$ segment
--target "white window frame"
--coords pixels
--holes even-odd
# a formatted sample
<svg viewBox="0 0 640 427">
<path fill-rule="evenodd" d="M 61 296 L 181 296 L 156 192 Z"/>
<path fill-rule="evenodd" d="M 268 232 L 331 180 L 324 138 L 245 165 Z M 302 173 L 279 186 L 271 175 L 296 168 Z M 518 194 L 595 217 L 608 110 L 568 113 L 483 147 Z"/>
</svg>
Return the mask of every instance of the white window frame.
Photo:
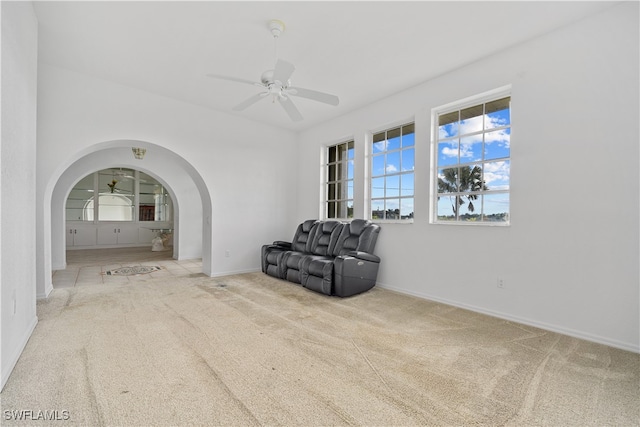
<svg viewBox="0 0 640 427">
<path fill-rule="evenodd" d="M 439 142 L 456 139 L 454 138 L 440 138 L 439 131 L 439 117 L 444 115 L 482 105 L 483 109 L 483 121 L 485 116 L 484 108 L 487 104 L 507 97 L 511 98 L 511 86 L 506 86 L 475 96 L 432 109 L 431 115 L 432 127 L 431 152 L 432 156 L 432 169 L 431 174 L 432 178 L 430 220 L 431 224 L 439 224 L 473 226 L 510 226 L 511 217 L 511 151 L 510 147 L 512 136 L 512 129 L 511 114 L 513 110 L 512 99 L 510 100 L 509 109 L 510 116 L 508 125 L 487 129 L 483 122 L 482 130 L 465 134 L 458 134 L 458 138 L 477 136 L 482 136 L 482 159 L 468 162 L 460 162 L 443 166 L 439 164 Z M 458 167 L 482 165 L 505 162 L 508 169 L 508 188 L 492 190 L 490 186 L 487 190 L 472 191 L 453 193 L 439 193 L 438 179 L 440 169 L 447 166 Z M 480 221 L 472 220 L 460 220 L 460 212 L 453 212 L 457 219 L 451 220 L 438 219 L 438 201 L 441 194 L 464 195 L 473 194 L 479 196 L 506 194 L 508 207 L 504 218 L 500 221 L 485 220 L 484 214 L 483 197 L 479 197 L 480 209 Z M 487 133 L 508 129 L 509 139 L 509 156 L 485 159 L 484 155 L 485 139 Z M 484 178 L 485 167 L 482 167 L 482 183 L 487 182 Z"/>
<path fill-rule="evenodd" d="M 354 214 L 355 148 L 355 143 L 354 139 L 349 139 L 342 142 L 326 146 L 324 150 L 325 161 L 323 165 L 324 172 L 323 193 L 323 212 L 322 214 L 325 219 L 348 220 L 352 219 Z M 345 157 L 340 159 L 339 155 L 341 146 L 345 146 Z M 335 157 L 332 159 L 330 152 L 334 148 L 336 152 Z M 334 216 L 331 216 L 330 210 L 333 202 Z M 331 167 L 335 168 L 333 174 L 331 172 Z M 338 208 L 341 204 L 345 209 Z M 349 208 L 351 208 L 351 214 L 349 217 Z M 349 171 L 351 171 L 351 177 L 349 177 Z"/>
<path fill-rule="evenodd" d="M 368 183 L 369 188 L 367 212 L 370 219 L 377 222 L 389 222 L 412 223 L 415 213 L 415 134 L 415 119 L 409 119 L 376 131 L 371 132 L 368 147 L 368 166 L 369 170 Z M 375 168 L 376 158 L 398 153 L 400 160 L 400 167 L 398 171 L 387 172 L 388 164 L 386 158 L 383 162 L 385 173 L 377 174 Z M 388 133 L 400 129 L 400 147 L 389 150 L 375 151 L 374 146 L 379 142 L 388 141 Z M 387 212 L 390 206 L 388 202 L 396 200 L 400 202 L 398 206 L 400 218 L 387 218 Z M 399 179 L 398 195 L 388 193 L 386 179 L 395 177 Z M 403 145 L 402 140 L 404 134 L 402 130 L 408 127 L 412 127 L 413 145 Z M 402 162 L 403 152 L 407 152 L 413 150 L 412 164 L 410 169 L 404 167 Z M 411 201 L 413 208 L 409 216 L 404 217 L 403 204 L 407 199 Z M 412 191 L 410 195 L 406 194 L 407 188 L 403 185 L 403 180 L 409 178 L 411 175 L 411 185 Z M 385 183 L 382 187 L 382 196 L 376 195 L 380 192 L 376 182 L 384 181 Z M 384 133 L 384 140 L 377 141 L 376 137 Z M 374 203 L 382 203 L 378 209 L 374 209 Z M 376 213 L 382 210 L 382 218 Z"/>
</svg>

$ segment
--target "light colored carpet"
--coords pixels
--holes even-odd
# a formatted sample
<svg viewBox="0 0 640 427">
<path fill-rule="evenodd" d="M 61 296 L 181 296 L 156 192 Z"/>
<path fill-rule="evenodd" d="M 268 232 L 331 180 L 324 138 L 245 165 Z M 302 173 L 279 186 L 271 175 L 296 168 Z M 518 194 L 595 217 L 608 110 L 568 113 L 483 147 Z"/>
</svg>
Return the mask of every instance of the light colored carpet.
<svg viewBox="0 0 640 427">
<path fill-rule="evenodd" d="M 567 426 L 605 425 L 626 426 L 639 424 L 640 355 L 493 318 L 378 288 L 348 299 L 327 297 L 258 272 L 222 278 L 202 277 L 140 280 L 136 282 L 56 289 L 48 300 L 38 302 L 39 323 L 1 396 L 2 425 L 22 424 L 7 416 L 18 411 L 58 411 L 59 417 L 68 416 L 68 421 L 30 421 L 29 425 L 141 426 L 224 425 L 244 426 L 259 425 L 448 425 Z"/>
</svg>

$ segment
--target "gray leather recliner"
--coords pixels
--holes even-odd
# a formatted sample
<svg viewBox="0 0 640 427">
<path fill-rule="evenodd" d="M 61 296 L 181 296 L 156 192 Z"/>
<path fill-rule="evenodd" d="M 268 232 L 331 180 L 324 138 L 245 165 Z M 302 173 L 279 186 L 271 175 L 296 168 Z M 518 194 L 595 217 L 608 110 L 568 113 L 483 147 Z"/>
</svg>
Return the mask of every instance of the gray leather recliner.
<svg viewBox="0 0 640 427">
<path fill-rule="evenodd" d="M 366 291 L 375 285 L 380 260 L 373 253 L 379 232 L 380 226 L 363 219 L 356 219 L 344 224 L 331 256 L 321 257 L 307 257 L 302 260 L 301 270 L 301 284 L 305 287 L 329 295 L 335 295 L 343 297 L 349 296 Z"/>
<path fill-rule="evenodd" d="M 287 251 L 282 254 L 282 259 L 278 260 L 279 265 L 281 266 L 280 277 L 292 282 L 301 284 L 301 269 L 304 259 L 308 257 L 323 257 L 330 256 L 333 252 L 343 225 L 340 221 L 324 221 L 316 223 L 310 235 L 311 239 L 304 252 L 296 251 Z"/>
<path fill-rule="evenodd" d="M 316 220 L 306 220 L 297 227 L 291 242 L 283 241 L 276 241 L 269 245 L 263 245 L 261 249 L 261 260 L 262 272 L 277 278 L 282 278 L 278 262 L 278 256 L 284 252 L 289 251 L 306 252 L 307 244 L 311 242 L 313 236 L 311 235 L 314 225 L 319 222 Z"/>
<path fill-rule="evenodd" d="M 307 220 L 298 226 L 292 242 L 277 242 L 262 247 L 262 271 L 269 275 L 300 284 L 309 289 L 326 294 L 344 297 L 354 295 L 370 289 L 375 286 L 380 258 L 373 254 L 380 227 L 368 220 L 355 219 L 349 222 Z"/>
</svg>

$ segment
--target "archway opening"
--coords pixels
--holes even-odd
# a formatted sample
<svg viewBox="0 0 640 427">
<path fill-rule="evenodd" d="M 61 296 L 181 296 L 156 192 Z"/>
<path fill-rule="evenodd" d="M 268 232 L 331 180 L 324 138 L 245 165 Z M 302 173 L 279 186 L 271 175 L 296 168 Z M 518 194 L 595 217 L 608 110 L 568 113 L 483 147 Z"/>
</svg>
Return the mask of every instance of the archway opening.
<svg viewBox="0 0 640 427">
<path fill-rule="evenodd" d="M 111 168 L 126 168 L 140 172 L 156 179 L 167 189 L 173 204 L 173 258 L 178 259 L 202 258 L 202 273 L 210 276 L 212 271 L 211 248 L 211 200 L 208 188 L 197 170 L 182 157 L 170 150 L 144 141 L 120 140 L 97 144 L 76 155 L 50 183 L 50 199 L 45 193 L 45 212 L 50 211 L 50 217 L 45 216 L 43 225 L 42 262 L 38 261 L 38 298 L 46 297 L 53 288 L 51 278 L 53 271 L 66 269 L 66 216 L 65 208 L 67 197 L 77 182 L 93 172 Z M 143 160 L 135 159 L 131 153 L 131 146 L 147 148 L 147 153 Z"/>
</svg>

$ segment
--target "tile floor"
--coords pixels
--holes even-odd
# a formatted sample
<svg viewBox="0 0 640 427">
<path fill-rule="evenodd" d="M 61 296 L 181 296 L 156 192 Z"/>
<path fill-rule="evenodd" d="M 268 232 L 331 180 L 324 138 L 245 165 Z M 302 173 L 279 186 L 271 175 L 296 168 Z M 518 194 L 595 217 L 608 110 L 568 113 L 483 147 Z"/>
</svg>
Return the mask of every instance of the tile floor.
<svg viewBox="0 0 640 427">
<path fill-rule="evenodd" d="M 202 275 L 202 259 L 178 260 L 172 258 L 172 251 L 152 252 L 150 247 L 131 248 L 74 250 L 67 251 L 67 269 L 53 271 L 52 282 L 54 288 L 60 288 L 112 283 L 123 283 L 162 277 L 183 276 L 193 277 Z M 119 268 L 139 265 L 160 266 L 160 270 L 149 273 L 129 276 L 107 275 L 107 271 Z"/>
</svg>

